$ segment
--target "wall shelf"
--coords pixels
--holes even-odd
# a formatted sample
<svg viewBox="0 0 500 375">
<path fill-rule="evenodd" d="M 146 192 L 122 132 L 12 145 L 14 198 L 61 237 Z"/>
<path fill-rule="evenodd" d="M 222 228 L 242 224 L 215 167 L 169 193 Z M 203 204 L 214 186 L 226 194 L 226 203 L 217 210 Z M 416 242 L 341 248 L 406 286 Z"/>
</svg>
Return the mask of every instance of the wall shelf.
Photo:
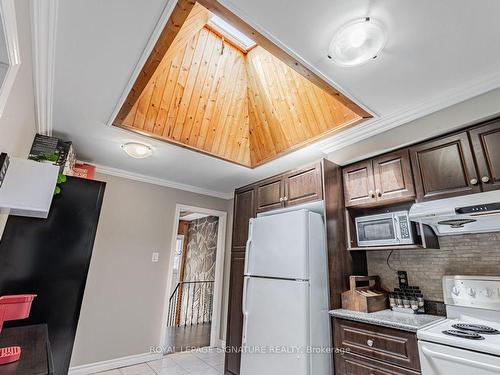
<svg viewBox="0 0 500 375">
<path fill-rule="evenodd" d="M 395 245 L 391 246 L 382 246 L 354 247 L 348 247 L 349 252 L 350 251 L 357 251 L 378 250 L 411 250 L 426 249 L 430 249 L 427 247 L 422 246 L 424 245 L 401 245 L 393 246 Z"/>
<path fill-rule="evenodd" d="M 439 249 L 440 247 L 438 238 L 432 229 L 427 225 L 420 223 L 412 223 L 415 225 L 416 237 L 416 244 L 404 245 L 369 246 L 362 247 L 358 246 L 356 237 L 355 218 L 358 215 L 377 214 L 381 212 L 388 212 L 393 211 L 408 210 L 413 203 L 414 202 L 408 202 L 403 204 L 399 204 L 382 208 L 357 210 L 347 208 L 345 211 L 346 245 L 348 251 L 366 251 L 399 250 Z"/>
</svg>

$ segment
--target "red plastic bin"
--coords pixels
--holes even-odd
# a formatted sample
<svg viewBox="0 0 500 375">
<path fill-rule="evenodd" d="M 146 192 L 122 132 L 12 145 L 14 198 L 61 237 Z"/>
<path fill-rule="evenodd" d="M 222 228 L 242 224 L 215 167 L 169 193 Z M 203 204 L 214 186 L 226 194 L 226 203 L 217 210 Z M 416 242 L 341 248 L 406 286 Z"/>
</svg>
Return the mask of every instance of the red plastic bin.
<svg viewBox="0 0 500 375">
<path fill-rule="evenodd" d="M 37 295 L 28 294 L 26 295 L 9 295 L 0 297 L 0 333 L 5 321 L 25 319 L 29 316 L 32 302 Z M 19 360 L 21 353 L 21 348 L 17 345 L 12 347 L 4 348 L 0 348 L 0 365 L 10 363 Z"/>
</svg>

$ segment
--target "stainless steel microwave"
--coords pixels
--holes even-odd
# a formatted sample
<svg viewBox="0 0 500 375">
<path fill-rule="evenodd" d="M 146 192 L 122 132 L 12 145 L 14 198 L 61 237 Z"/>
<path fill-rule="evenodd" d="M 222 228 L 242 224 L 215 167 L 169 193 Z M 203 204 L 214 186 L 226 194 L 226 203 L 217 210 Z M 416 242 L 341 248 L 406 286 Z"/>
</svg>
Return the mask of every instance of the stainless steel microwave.
<svg viewBox="0 0 500 375">
<path fill-rule="evenodd" d="M 399 211 L 375 215 L 363 216 L 355 218 L 355 223 L 358 246 L 362 247 L 392 245 L 403 245 L 414 244 L 414 236 L 409 218 L 408 211 Z"/>
</svg>

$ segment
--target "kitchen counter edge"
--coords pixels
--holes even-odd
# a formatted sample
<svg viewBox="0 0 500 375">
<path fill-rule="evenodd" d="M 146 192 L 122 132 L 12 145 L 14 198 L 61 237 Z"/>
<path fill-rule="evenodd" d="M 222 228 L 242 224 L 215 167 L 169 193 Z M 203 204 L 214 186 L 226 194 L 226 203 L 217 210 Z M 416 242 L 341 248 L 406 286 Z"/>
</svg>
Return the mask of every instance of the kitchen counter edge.
<svg viewBox="0 0 500 375">
<path fill-rule="evenodd" d="M 388 309 L 371 313 L 367 313 L 342 309 L 338 309 L 329 311 L 330 316 L 337 318 L 371 324 L 384 327 L 392 328 L 415 333 L 418 330 L 445 318 L 441 316 L 426 314 L 409 314 L 393 312 L 392 310 Z"/>
</svg>

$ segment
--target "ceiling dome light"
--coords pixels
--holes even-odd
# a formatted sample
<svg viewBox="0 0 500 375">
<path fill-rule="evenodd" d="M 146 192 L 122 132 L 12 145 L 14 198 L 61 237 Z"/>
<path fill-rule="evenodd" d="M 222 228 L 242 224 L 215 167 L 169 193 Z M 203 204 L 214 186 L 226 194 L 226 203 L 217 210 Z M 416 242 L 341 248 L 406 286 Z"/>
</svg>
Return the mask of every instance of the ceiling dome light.
<svg viewBox="0 0 500 375">
<path fill-rule="evenodd" d="M 121 146 L 124 151 L 130 156 L 134 158 L 141 159 L 146 158 L 152 155 L 153 151 L 151 147 L 147 145 L 141 143 L 135 142 L 130 142 L 126 143 Z"/>
<path fill-rule="evenodd" d="M 359 65 L 377 57 L 377 56 L 384 47 L 386 42 L 386 33 L 380 24 L 371 18 L 367 17 L 366 18 L 358 19 L 348 23 L 339 29 L 332 40 L 330 44 L 328 57 L 340 65 L 347 66 Z"/>
</svg>

